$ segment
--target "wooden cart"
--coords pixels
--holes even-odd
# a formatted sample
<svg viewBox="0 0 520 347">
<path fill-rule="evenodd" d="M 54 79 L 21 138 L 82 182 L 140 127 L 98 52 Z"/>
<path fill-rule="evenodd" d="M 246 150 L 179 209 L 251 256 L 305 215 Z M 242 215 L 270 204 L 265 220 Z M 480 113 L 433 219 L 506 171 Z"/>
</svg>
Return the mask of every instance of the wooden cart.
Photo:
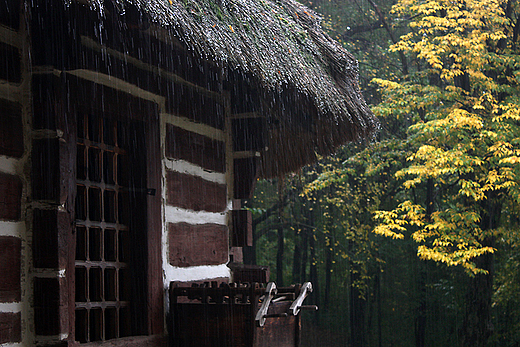
<svg viewBox="0 0 520 347">
<path fill-rule="evenodd" d="M 303 300 L 313 290 L 310 282 L 285 288 L 279 288 L 272 282 L 263 287 L 257 283 L 249 284 L 228 284 L 224 283 L 219 286 L 215 282 L 211 284 L 207 283 L 201 286 L 185 287 L 170 287 L 171 326 L 171 345 L 177 347 L 295 347 L 300 345 L 300 333 L 301 329 L 300 314 L 301 309 L 311 309 L 316 310 L 317 306 L 302 306 Z"/>
</svg>

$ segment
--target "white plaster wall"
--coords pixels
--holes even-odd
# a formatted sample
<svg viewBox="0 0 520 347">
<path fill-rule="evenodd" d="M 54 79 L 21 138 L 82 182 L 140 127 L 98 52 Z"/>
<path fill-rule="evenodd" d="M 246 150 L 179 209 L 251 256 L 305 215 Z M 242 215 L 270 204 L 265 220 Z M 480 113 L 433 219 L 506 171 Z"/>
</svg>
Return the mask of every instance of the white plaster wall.
<svg viewBox="0 0 520 347">
<path fill-rule="evenodd" d="M 0 172 L 1 172 L 14 175 L 21 170 L 18 170 L 21 164 L 19 159 L 9 157 L 2 155 L 0 155 Z"/>
</svg>

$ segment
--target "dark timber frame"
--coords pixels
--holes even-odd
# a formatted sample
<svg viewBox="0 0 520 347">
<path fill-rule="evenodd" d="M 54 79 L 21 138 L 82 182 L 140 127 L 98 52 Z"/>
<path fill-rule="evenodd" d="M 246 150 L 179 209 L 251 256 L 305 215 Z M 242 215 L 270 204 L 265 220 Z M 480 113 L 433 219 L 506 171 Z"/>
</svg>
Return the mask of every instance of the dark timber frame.
<svg viewBox="0 0 520 347">
<path fill-rule="evenodd" d="M 33 163 L 33 193 L 39 204 L 33 213 L 35 246 L 34 263 L 35 268 L 41 268 L 35 276 L 35 334 L 42 336 L 67 336 L 68 344 L 75 344 L 75 287 L 74 283 L 76 239 L 74 224 L 75 218 L 76 174 L 77 152 L 76 147 L 77 111 L 103 109 L 108 114 L 126 114 L 143 127 L 145 145 L 143 149 L 146 165 L 143 174 L 147 180 L 143 184 L 145 188 L 160 190 L 160 155 L 159 116 L 156 104 L 64 73 L 55 72 L 51 74 L 36 75 L 33 79 L 34 103 L 34 118 Z M 146 201 L 146 220 L 142 227 L 145 231 L 139 241 L 143 251 L 140 258 L 145 264 L 140 271 L 141 296 L 136 298 L 144 309 L 136 314 L 144 318 L 132 329 L 133 335 L 162 335 L 164 326 L 161 254 L 161 203 L 159 195 L 143 194 Z M 126 339 L 129 346 L 133 343 L 154 345 L 153 341 L 164 343 L 161 339 L 140 337 Z M 53 269 L 65 269 L 63 276 L 48 276 L 57 272 Z M 118 103 L 109 101 L 118 99 Z"/>
</svg>

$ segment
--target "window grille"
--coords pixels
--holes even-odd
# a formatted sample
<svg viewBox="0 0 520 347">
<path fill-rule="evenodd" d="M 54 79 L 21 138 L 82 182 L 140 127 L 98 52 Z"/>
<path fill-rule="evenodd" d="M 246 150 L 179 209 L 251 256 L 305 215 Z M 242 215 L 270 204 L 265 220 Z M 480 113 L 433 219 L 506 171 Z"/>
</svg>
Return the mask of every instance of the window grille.
<svg viewBox="0 0 520 347">
<path fill-rule="evenodd" d="M 129 219 L 128 206 L 129 191 L 128 187 L 129 167 L 128 153 L 124 148 L 121 122 L 91 114 L 79 114 L 77 126 L 77 156 L 76 175 L 77 181 L 76 216 L 75 297 L 75 339 L 80 342 L 102 341 L 132 335 L 131 318 L 131 268 L 129 264 L 131 223 Z"/>
</svg>

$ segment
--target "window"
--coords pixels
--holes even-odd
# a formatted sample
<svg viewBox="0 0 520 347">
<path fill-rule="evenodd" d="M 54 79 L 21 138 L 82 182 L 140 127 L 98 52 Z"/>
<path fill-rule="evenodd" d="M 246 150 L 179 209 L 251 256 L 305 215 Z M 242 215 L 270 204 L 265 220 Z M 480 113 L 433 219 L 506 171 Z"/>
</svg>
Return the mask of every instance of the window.
<svg viewBox="0 0 520 347">
<path fill-rule="evenodd" d="M 76 190 L 76 241 L 75 264 L 75 340 L 81 342 L 102 341 L 145 333 L 146 299 L 147 295 L 146 276 L 146 229 L 147 210 L 146 197 L 146 168 L 144 134 L 144 125 L 137 121 L 123 120 L 96 113 L 78 114 L 77 123 Z"/>
</svg>

